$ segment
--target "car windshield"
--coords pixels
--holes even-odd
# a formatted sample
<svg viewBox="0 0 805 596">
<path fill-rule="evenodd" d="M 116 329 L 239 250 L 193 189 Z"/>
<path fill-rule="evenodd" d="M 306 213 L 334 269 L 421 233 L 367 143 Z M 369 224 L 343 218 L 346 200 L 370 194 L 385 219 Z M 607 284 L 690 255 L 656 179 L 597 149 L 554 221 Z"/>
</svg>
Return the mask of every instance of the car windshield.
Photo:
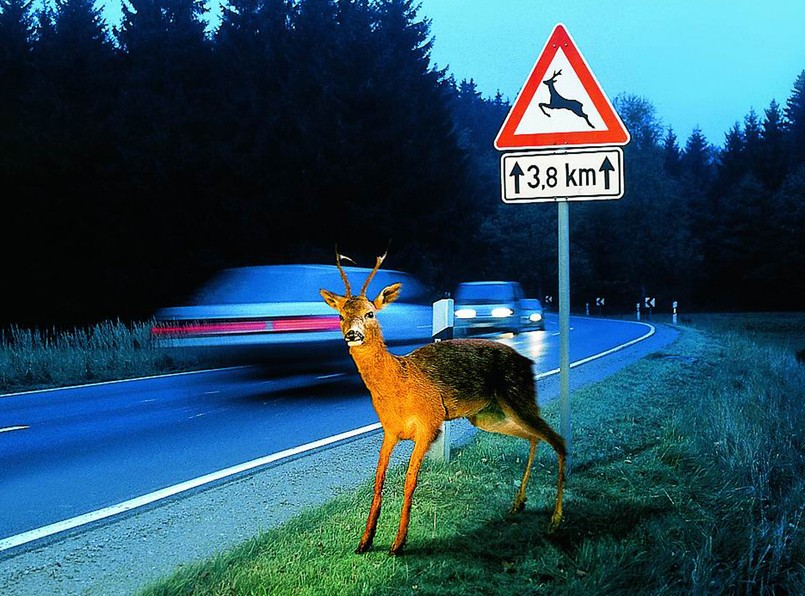
<svg viewBox="0 0 805 596">
<path fill-rule="evenodd" d="M 343 291 L 344 286 L 337 268 L 329 266 L 266 266 L 235 268 L 222 271 L 200 289 L 191 300 L 197 305 L 299 302 L 317 302 L 322 300 L 319 290 L 323 288 L 338 292 Z M 401 302 L 428 303 L 424 287 L 409 276 L 396 271 L 379 270 L 373 279 L 367 292 L 370 299 L 377 295 L 383 287 L 401 281 L 404 287 L 400 298 Z M 359 291 L 369 270 L 345 268 L 355 293 Z"/>
<path fill-rule="evenodd" d="M 491 303 L 512 301 L 514 297 L 512 288 L 509 284 L 493 283 L 488 284 L 464 284 L 459 286 L 456 293 L 456 302 L 463 303 Z"/>
</svg>

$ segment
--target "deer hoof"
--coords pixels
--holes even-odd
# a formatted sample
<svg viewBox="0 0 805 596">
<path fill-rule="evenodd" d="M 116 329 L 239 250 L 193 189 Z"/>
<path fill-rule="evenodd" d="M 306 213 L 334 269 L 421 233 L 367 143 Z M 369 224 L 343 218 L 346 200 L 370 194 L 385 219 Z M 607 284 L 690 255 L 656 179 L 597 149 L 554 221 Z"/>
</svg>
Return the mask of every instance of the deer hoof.
<svg viewBox="0 0 805 596">
<path fill-rule="evenodd" d="M 361 543 L 355 550 L 355 554 L 362 554 L 366 552 L 371 548 L 371 544 L 365 544 Z"/>
<path fill-rule="evenodd" d="M 524 511 L 526 499 L 521 500 L 517 499 L 509 510 L 509 514 L 516 514 L 520 513 Z"/>
<path fill-rule="evenodd" d="M 548 526 L 548 533 L 553 534 L 557 531 L 560 525 L 562 519 L 561 515 L 553 515 Z"/>
<path fill-rule="evenodd" d="M 392 556 L 399 556 L 403 554 L 403 549 L 405 545 L 405 540 L 400 541 L 395 541 L 390 550 L 389 553 Z"/>
</svg>

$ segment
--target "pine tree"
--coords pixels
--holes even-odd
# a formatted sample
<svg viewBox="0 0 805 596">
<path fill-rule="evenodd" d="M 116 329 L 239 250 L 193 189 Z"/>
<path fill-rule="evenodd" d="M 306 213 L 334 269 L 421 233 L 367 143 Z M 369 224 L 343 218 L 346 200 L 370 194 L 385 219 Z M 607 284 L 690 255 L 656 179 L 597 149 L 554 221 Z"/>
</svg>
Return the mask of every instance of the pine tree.
<svg viewBox="0 0 805 596">
<path fill-rule="evenodd" d="M 789 147 L 792 153 L 792 160 L 796 163 L 801 164 L 805 163 L 805 69 L 798 76 L 795 82 L 791 95 L 786 102 L 785 115 L 788 124 L 789 142 Z"/>
<path fill-rule="evenodd" d="M 13 87 L 26 72 L 30 64 L 30 57 L 34 32 L 34 24 L 31 6 L 33 0 L 0 0 L 0 78 L 3 82 L 3 88 L 0 92 L 7 91 L 9 87 Z"/>
<path fill-rule="evenodd" d="M 672 127 L 668 127 L 666 135 L 663 141 L 664 169 L 667 173 L 675 178 L 679 178 L 682 172 L 681 163 L 681 151 L 678 144 L 676 135 Z"/>
<path fill-rule="evenodd" d="M 725 135 L 724 146 L 718 151 L 716 175 L 714 192 L 717 202 L 719 196 L 723 195 L 728 189 L 748 173 L 749 169 L 746 157 L 745 141 L 743 132 L 739 124 L 735 123 Z"/>
<path fill-rule="evenodd" d="M 769 107 L 765 112 L 765 117 L 762 123 L 762 142 L 760 148 L 760 162 L 758 166 L 758 174 L 761 181 L 768 189 L 773 191 L 779 188 L 788 172 L 790 155 L 786 140 L 786 134 L 782 111 L 776 101 L 772 100 Z"/>
</svg>

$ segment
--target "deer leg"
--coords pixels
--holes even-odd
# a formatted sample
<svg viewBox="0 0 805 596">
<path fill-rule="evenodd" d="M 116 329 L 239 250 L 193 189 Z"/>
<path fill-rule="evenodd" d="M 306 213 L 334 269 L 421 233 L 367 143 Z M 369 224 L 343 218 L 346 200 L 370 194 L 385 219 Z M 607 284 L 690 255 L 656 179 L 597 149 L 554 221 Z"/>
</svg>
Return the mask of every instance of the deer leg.
<svg viewBox="0 0 805 596">
<path fill-rule="evenodd" d="M 521 483 L 510 512 L 513 513 L 520 513 L 524 508 L 526 500 L 526 487 L 529 480 L 538 441 L 537 439 L 532 438 L 530 442 L 530 448 L 529 455 Z"/>
<path fill-rule="evenodd" d="M 558 467 L 557 494 L 554 511 L 548 528 L 553 531 L 557 528 L 562 518 L 562 506 L 566 451 L 565 440 L 552 429 L 539 414 L 537 406 L 527 401 L 522 402 L 514 401 L 510 403 L 499 403 L 506 416 L 531 435 L 533 439 L 546 441 L 553 448 L 557 455 L 558 461 Z M 524 491 L 524 482 L 520 488 Z M 527 480 L 526 475 L 523 480 Z"/>
<path fill-rule="evenodd" d="M 400 555 L 406 540 L 412 503 L 413 494 L 417 484 L 418 474 L 424 457 L 430 445 L 435 437 L 435 433 L 430 438 L 417 437 L 409 463 L 404 486 L 404 496 L 398 532 L 390 551 L 391 555 Z"/>
<path fill-rule="evenodd" d="M 375 478 L 373 498 L 365 530 L 363 534 L 358 547 L 355 552 L 359 554 L 367 551 L 372 545 L 381 508 L 383 484 L 391 455 L 398 441 L 398 437 L 388 434 L 384 434 L 384 439 L 381 448 Z"/>
<path fill-rule="evenodd" d="M 510 510 L 511 513 L 517 513 L 523 510 L 526 499 L 525 493 L 539 439 L 535 434 L 508 415 L 495 403 L 468 419 L 472 424 L 486 431 L 522 438 L 530 441 L 530 452 L 520 487 Z"/>
</svg>

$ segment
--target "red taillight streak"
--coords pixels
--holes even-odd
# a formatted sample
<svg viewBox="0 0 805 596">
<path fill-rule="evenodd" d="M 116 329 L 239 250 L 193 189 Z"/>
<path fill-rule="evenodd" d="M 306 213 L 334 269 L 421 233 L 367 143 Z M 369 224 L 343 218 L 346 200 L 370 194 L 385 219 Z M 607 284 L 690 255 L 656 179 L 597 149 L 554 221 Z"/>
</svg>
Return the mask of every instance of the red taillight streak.
<svg viewBox="0 0 805 596">
<path fill-rule="evenodd" d="M 274 331 L 281 332 L 310 331 L 335 331 L 340 330 L 339 318 L 336 316 L 319 316 L 315 317 L 303 317 L 283 319 L 275 319 L 270 322 Z"/>
<path fill-rule="evenodd" d="M 338 316 L 318 316 L 316 317 L 300 317 L 262 321 L 236 321 L 209 323 L 181 324 L 183 323 L 162 324 L 152 327 L 151 331 L 153 335 L 162 336 L 216 335 L 276 332 L 323 331 L 336 331 L 340 329 Z"/>
</svg>

